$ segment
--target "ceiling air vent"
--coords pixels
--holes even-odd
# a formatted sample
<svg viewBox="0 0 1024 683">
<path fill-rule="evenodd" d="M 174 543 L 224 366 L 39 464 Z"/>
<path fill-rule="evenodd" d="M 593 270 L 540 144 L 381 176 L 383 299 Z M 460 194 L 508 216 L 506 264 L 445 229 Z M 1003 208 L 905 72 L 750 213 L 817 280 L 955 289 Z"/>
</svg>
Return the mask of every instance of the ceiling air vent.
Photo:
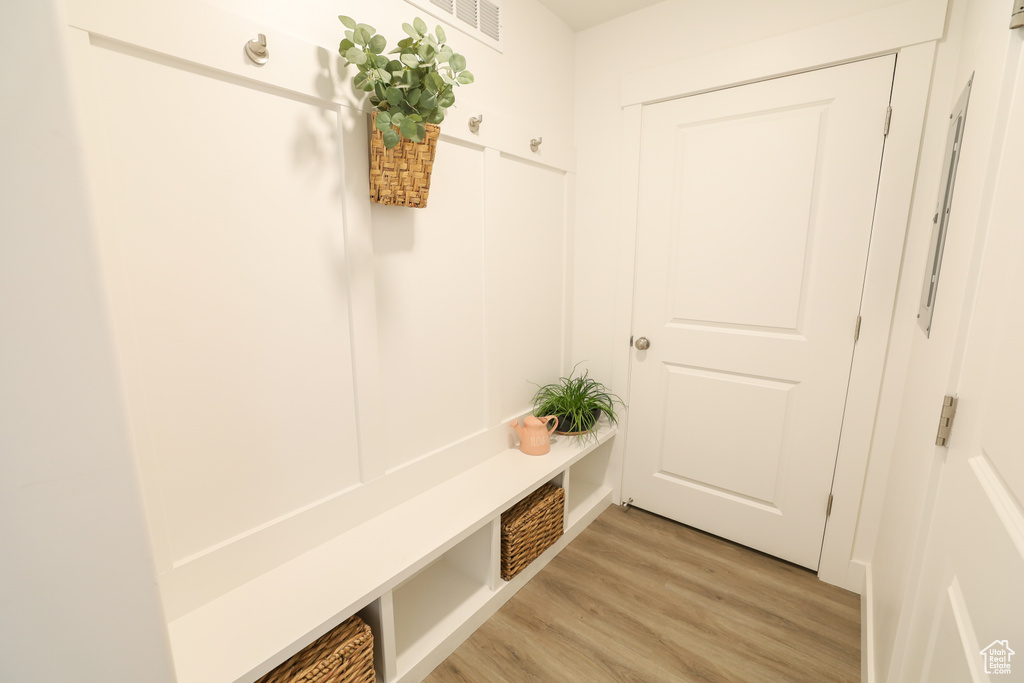
<svg viewBox="0 0 1024 683">
<path fill-rule="evenodd" d="M 449 25 L 501 52 L 501 6 L 491 0 L 407 0 L 407 2 L 435 17 L 444 21 Z"/>
</svg>

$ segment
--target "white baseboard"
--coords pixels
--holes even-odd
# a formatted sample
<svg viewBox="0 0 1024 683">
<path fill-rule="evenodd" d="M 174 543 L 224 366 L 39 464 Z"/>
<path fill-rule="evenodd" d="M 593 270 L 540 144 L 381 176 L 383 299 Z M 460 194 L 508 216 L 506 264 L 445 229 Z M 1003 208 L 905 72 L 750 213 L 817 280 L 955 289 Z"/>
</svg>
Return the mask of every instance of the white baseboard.
<svg viewBox="0 0 1024 683">
<path fill-rule="evenodd" d="M 863 595 L 864 584 L 865 564 L 856 560 L 851 560 L 843 566 L 842 571 L 829 571 L 823 566 L 819 567 L 818 576 L 819 580 L 855 593 L 859 595 Z"/>
<path fill-rule="evenodd" d="M 863 569 L 863 582 L 861 594 L 861 677 L 862 683 L 876 683 L 876 678 L 874 650 L 874 620 L 872 574 L 871 565 L 866 563 L 858 563 Z"/>
<path fill-rule="evenodd" d="M 856 593 L 863 596 L 866 578 L 867 565 L 861 561 L 851 560 L 849 563 L 846 576 L 843 587 Z"/>
</svg>

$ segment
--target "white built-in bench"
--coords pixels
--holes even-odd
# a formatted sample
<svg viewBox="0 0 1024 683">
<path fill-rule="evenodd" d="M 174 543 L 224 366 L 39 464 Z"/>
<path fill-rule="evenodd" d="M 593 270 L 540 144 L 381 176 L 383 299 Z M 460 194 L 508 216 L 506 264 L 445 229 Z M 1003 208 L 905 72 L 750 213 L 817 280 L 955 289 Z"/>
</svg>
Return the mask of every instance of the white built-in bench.
<svg viewBox="0 0 1024 683">
<path fill-rule="evenodd" d="M 251 683 L 352 614 L 359 613 L 374 629 L 377 679 L 386 683 L 408 683 L 421 680 L 591 522 L 611 503 L 612 489 L 604 484 L 610 447 L 598 448 L 614 436 L 615 429 L 606 425 L 585 444 L 569 437 L 554 437 L 550 454 L 530 457 L 511 448 L 270 571 L 168 624 L 178 683 Z M 548 480 L 566 488 L 565 536 L 509 583 L 499 578 L 500 514 Z"/>
</svg>

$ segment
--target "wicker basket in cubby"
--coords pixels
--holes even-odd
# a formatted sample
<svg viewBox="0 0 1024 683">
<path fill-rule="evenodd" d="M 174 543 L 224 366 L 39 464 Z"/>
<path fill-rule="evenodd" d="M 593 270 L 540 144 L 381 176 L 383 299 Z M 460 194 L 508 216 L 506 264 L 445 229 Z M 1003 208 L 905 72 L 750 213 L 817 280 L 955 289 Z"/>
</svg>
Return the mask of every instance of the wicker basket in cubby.
<svg viewBox="0 0 1024 683">
<path fill-rule="evenodd" d="M 565 490 L 550 484 L 545 484 L 501 515 L 501 578 L 507 582 L 517 575 L 563 535 L 564 525 Z"/>
<path fill-rule="evenodd" d="M 373 637 L 370 627 L 357 616 L 353 616 L 308 646 L 256 682 L 259 683 L 374 683 L 375 677 L 373 658 Z"/>
</svg>

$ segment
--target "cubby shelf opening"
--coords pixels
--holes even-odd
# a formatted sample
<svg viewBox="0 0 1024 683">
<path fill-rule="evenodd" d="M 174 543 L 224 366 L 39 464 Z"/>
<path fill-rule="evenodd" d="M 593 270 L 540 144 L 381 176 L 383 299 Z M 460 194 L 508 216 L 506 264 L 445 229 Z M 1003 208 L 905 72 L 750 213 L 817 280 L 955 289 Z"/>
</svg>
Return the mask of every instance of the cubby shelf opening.
<svg viewBox="0 0 1024 683">
<path fill-rule="evenodd" d="M 611 445 L 605 442 L 585 458 L 573 464 L 568 470 L 567 507 L 566 528 L 573 526 L 603 498 L 611 493 L 611 487 L 605 483 L 605 474 L 608 469 L 611 451 Z"/>
<path fill-rule="evenodd" d="M 433 563 L 412 577 L 393 592 L 397 665 L 399 675 L 406 672 L 458 629 L 460 625 L 488 602 L 494 591 L 495 582 L 492 576 L 494 569 L 496 521 L 492 521 L 454 547 Z"/>
</svg>

